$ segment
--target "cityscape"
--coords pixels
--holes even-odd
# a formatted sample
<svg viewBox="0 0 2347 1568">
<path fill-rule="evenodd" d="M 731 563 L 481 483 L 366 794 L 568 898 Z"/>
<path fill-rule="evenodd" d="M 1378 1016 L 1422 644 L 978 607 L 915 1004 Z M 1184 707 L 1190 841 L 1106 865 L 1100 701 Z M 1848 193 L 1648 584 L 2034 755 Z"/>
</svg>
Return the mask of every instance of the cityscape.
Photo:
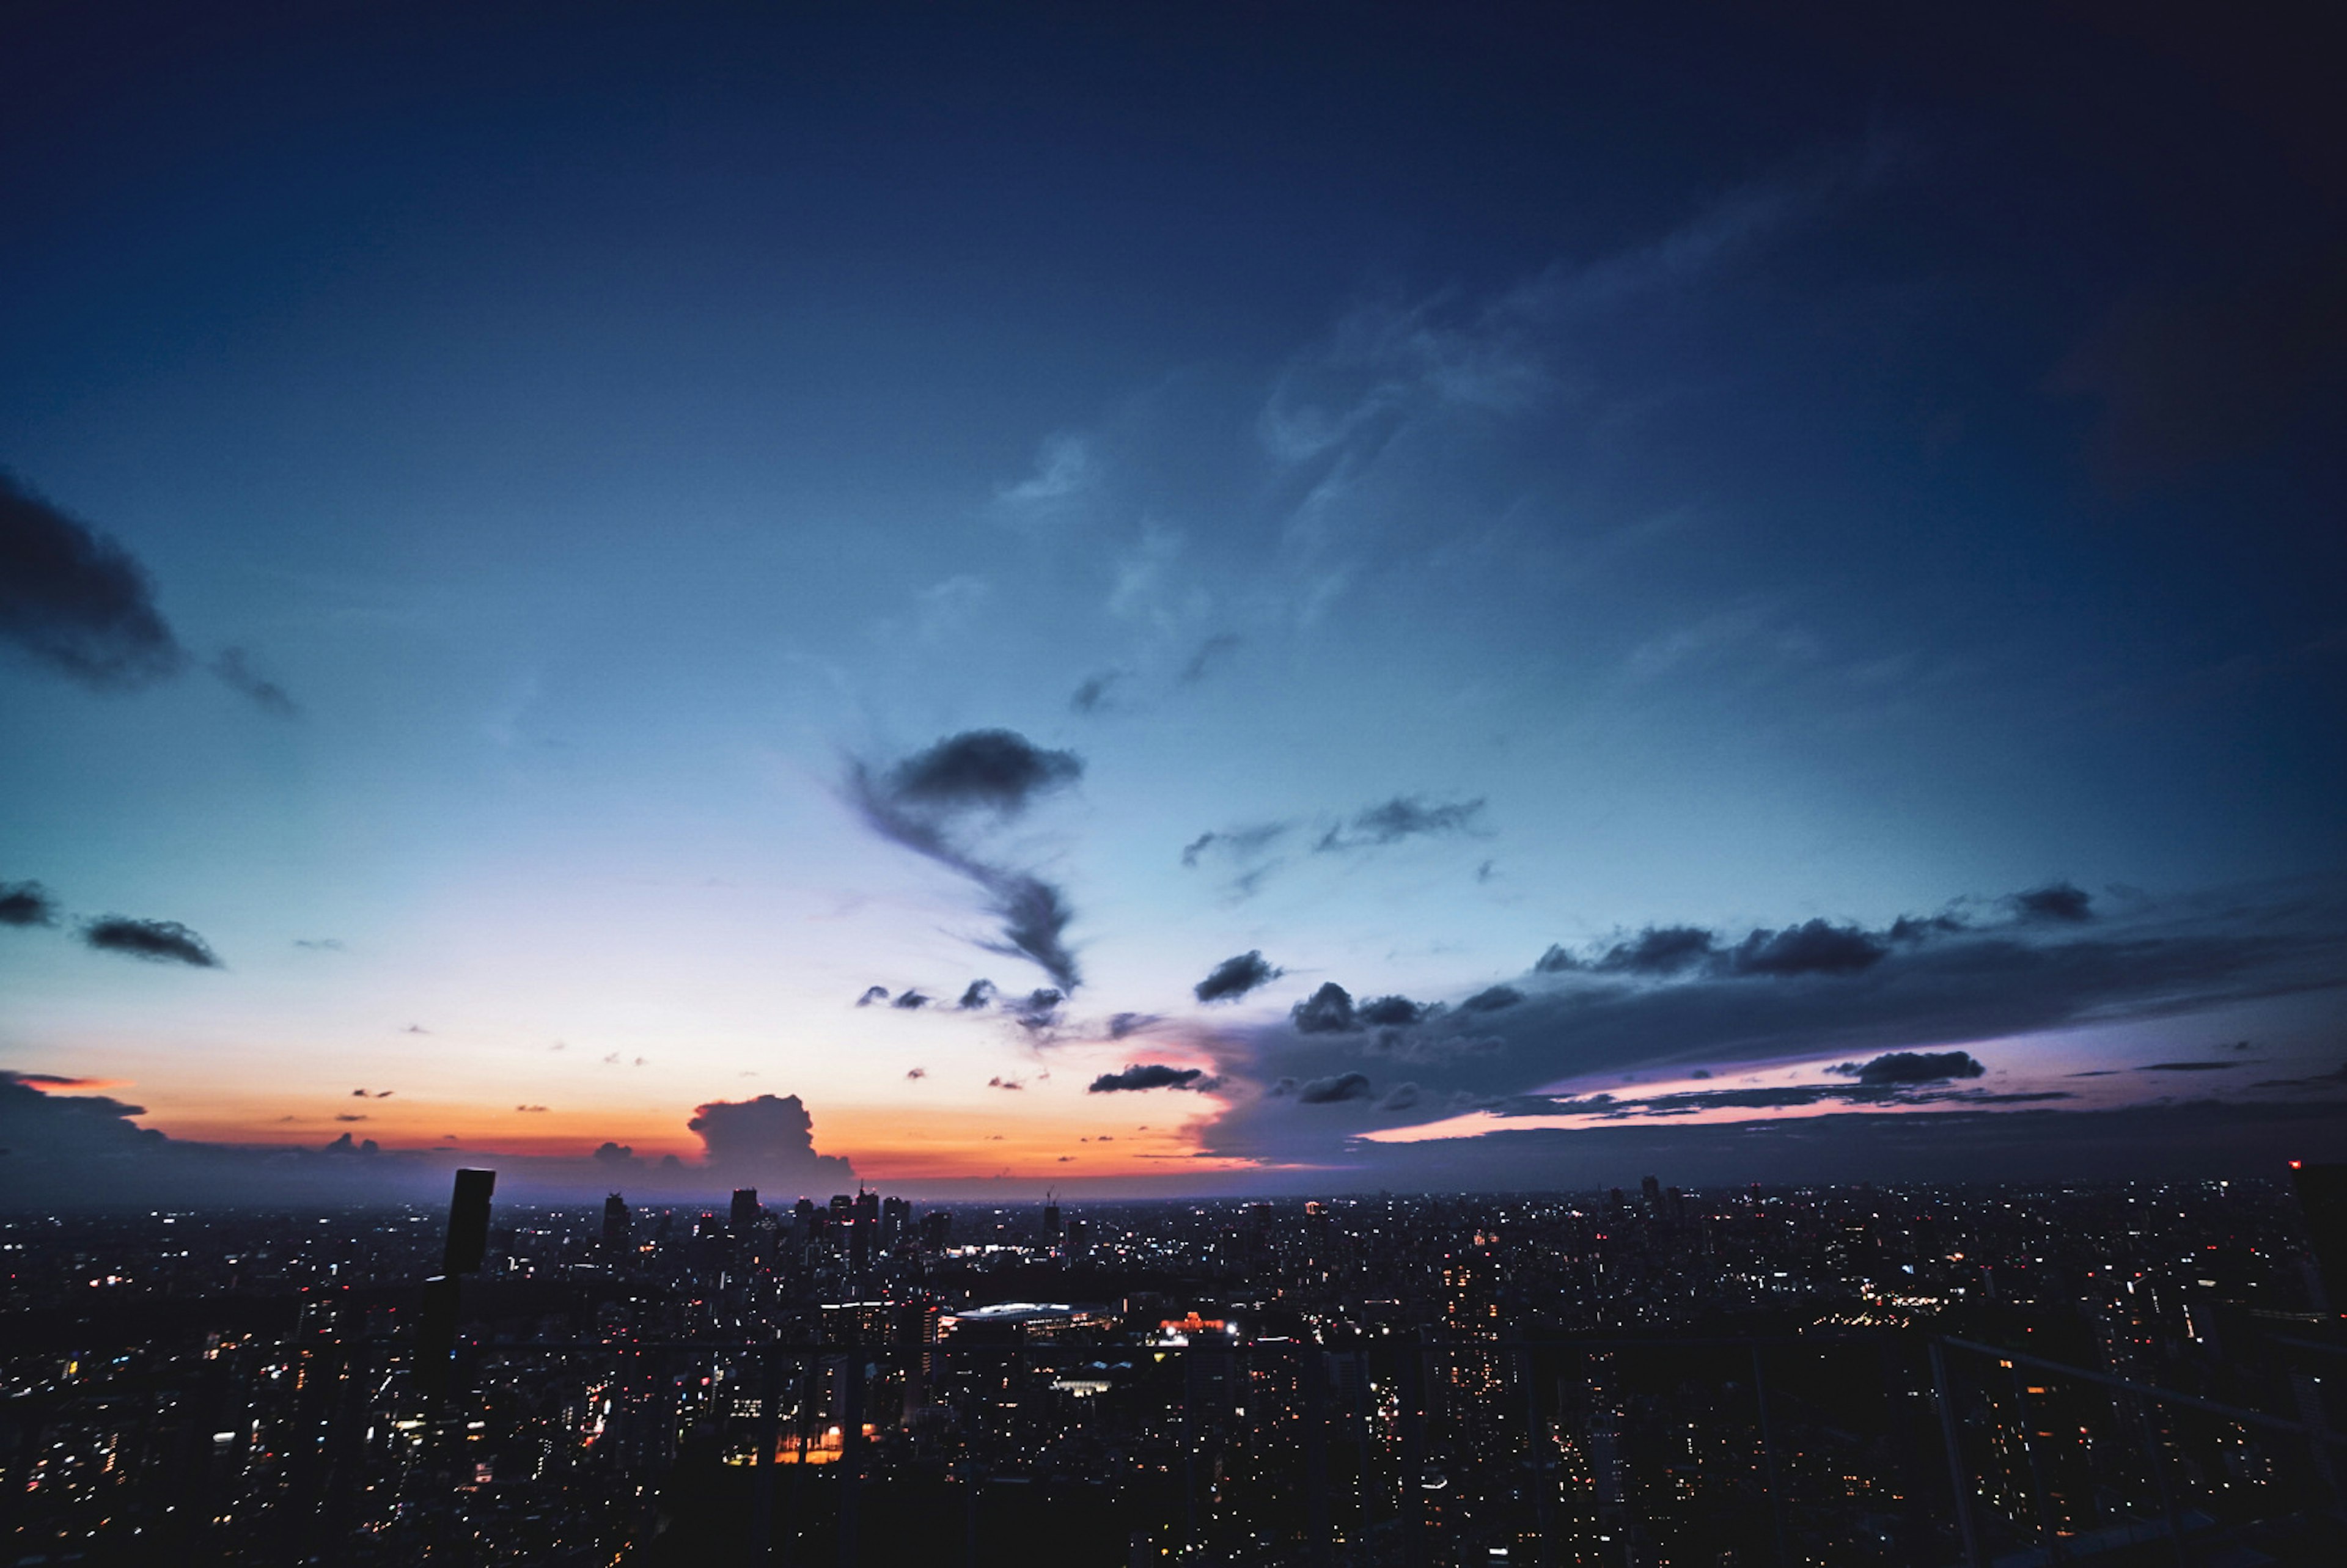
<svg viewBox="0 0 2347 1568">
<path fill-rule="evenodd" d="M 870 1191 L 774 1202 L 741 1189 L 723 1208 L 497 1206 L 488 1173 L 463 1172 L 451 1209 L 148 1212 L 0 1221 L 6 1266 L 0 1463 L 8 1563 L 1426 1564 L 2312 1564 L 2336 1561 L 2347 1327 L 2347 1167 L 2304 1167 L 2282 1179 L 2043 1186 L 1629 1187 L 1582 1193 L 931 1206 Z"/>
</svg>

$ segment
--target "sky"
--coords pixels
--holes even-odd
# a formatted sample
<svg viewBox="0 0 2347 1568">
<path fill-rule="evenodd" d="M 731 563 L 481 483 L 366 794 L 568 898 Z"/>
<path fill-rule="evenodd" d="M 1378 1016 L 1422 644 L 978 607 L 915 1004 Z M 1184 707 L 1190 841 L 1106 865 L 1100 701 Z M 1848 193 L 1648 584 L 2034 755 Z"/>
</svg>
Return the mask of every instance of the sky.
<svg viewBox="0 0 2347 1568">
<path fill-rule="evenodd" d="M 26 1202 L 425 1187 L 465 1161 L 557 1187 L 1122 1194 L 1881 1179 L 1968 1174 L 2267 1173 L 2285 1151 L 2347 1157 L 2346 613 L 2347 99 L 2291 22 L 2092 5 L 2024 8 L 1196 6 L 389 6 L 32 5 L 11 15 L 0 91 L 0 1160 Z"/>
</svg>

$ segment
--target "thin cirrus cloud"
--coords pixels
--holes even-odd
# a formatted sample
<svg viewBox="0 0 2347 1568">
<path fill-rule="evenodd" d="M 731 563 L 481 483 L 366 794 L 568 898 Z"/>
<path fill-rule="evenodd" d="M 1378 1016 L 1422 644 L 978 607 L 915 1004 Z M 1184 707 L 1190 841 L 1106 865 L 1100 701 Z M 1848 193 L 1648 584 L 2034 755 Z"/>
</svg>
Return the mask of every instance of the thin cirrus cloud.
<svg viewBox="0 0 2347 1568">
<path fill-rule="evenodd" d="M 980 847 L 987 830 L 1020 816 L 1035 800 L 1071 785 L 1082 775 L 1082 762 L 1074 753 L 1040 748 L 1012 731 L 995 729 L 956 733 L 885 769 L 858 761 L 850 765 L 846 793 L 867 826 L 881 836 L 954 871 L 981 889 L 999 924 L 999 937 L 980 945 L 997 952 L 1025 957 L 1041 968 L 1062 993 L 1072 992 L 1081 981 L 1080 968 L 1064 934 L 1072 914 L 1061 889 L 1030 869 L 1008 863 Z"/>
</svg>

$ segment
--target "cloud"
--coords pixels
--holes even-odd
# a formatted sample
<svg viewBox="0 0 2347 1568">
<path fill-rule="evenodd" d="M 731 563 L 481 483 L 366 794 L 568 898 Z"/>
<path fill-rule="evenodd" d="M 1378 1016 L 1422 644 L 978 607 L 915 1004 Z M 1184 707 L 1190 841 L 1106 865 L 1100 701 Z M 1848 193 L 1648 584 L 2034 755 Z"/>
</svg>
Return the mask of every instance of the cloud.
<svg viewBox="0 0 2347 1568">
<path fill-rule="evenodd" d="M 1922 1052 L 1901 1051 L 1883 1054 L 1863 1063 L 1847 1062 L 1829 1068 L 1828 1072 L 1855 1079 L 1862 1084 L 1874 1085 L 1937 1082 L 1958 1079 L 1981 1078 L 1986 1070 L 1966 1051 L 1957 1050 L 1943 1052 Z"/>
<path fill-rule="evenodd" d="M 1382 1112 L 1396 1112 L 1409 1110 L 1419 1104 L 1421 1097 L 1419 1088 L 1415 1082 L 1406 1081 L 1395 1085 L 1378 1102 L 1377 1109 Z"/>
<path fill-rule="evenodd" d="M 356 1088 L 351 1091 L 352 1097 L 383 1099 L 393 1097 L 395 1091 L 388 1090 L 371 1091 L 364 1088 Z"/>
<path fill-rule="evenodd" d="M 1081 435 L 1062 432 L 1048 436 L 1040 445 L 1032 472 L 1027 478 L 998 490 L 991 508 L 1003 520 L 1023 525 L 1049 523 L 1075 514 L 1101 482 L 1102 468 L 1089 441 Z"/>
<path fill-rule="evenodd" d="M 1300 1083 L 1295 1090 L 1296 1098 L 1304 1104 L 1327 1104 L 1369 1098 L 1373 1091 L 1370 1081 L 1358 1071 L 1348 1071 L 1340 1074 L 1315 1079 Z"/>
<path fill-rule="evenodd" d="M 890 1005 L 896 1009 L 917 1010 L 928 1005 L 931 999 L 915 989 L 909 989 L 897 997 Z"/>
<path fill-rule="evenodd" d="M 1269 964 L 1256 949 L 1222 960 L 1207 976 L 1194 987 L 1194 993 L 1200 1003 L 1236 999 L 1280 977 L 1284 971 Z"/>
<path fill-rule="evenodd" d="M 1399 796 L 1358 812 L 1343 826 L 1329 828 L 1314 846 L 1317 852 L 1345 852 L 1387 845 L 1412 837 L 1460 835 L 1474 832 L 1486 804 L 1483 798 L 1447 803 L 1430 802 L 1419 796 Z"/>
<path fill-rule="evenodd" d="M 26 927 L 55 925 L 58 907 L 53 897 L 42 885 L 35 880 L 17 883 L 0 883 L 0 926 Z"/>
<path fill-rule="evenodd" d="M 130 690 L 177 674 L 188 657 L 155 602 L 146 570 L 123 547 L 72 518 L 0 469 L 0 640 L 13 643 L 36 664 L 98 690 Z"/>
<path fill-rule="evenodd" d="M 2055 882 L 2037 888 L 2013 895 L 2008 901 L 2022 920 L 2077 923 L 2092 919 L 2091 895 L 2065 882 Z"/>
<path fill-rule="evenodd" d="M 847 1159 L 820 1154 L 815 1150 L 811 1117 L 798 1096 L 763 1095 L 743 1102 L 714 1102 L 699 1105 L 686 1126 L 702 1138 L 707 1167 L 741 1185 L 813 1188 L 855 1179 L 853 1168 Z"/>
<path fill-rule="evenodd" d="M 1440 1009 L 1437 1004 L 1420 1004 L 1398 994 L 1365 999 L 1356 1010 L 1355 1016 L 1360 1024 L 1370 1027 L 1390 1029 L 1410 1027 L 1424 1021 Z"/>
<path fill-rule="evenodd" d="M 1161 1088 L 1205 1090 L 1216 1086 L 1219 1081 L 1210 1079 L 1203 1069 L 1177 1068 L 1163 1063 L 1131 1064 L 1120 1072 L 1101 1074 L 1092 1081 L 1087 1091 L 1092 1093 L 1145 1091 Z"/>
<path fill-rule="evenodd" d="M 854 1005 L 859 1009 L 888 1001 L 891 994 L 886 987 L 875 985 L 866 989 L 858 998 Z"/>
<path fill-rule="evenodd" d="M 292 944 L 298 948 L 308 950 L 339 952 L 346 950 L 344 943 L 338 938 L 295 938 Z"/>
<path fill-rule="evenodd" d="M 1178 679 L 1183 684 L 1194 684 L 1206 678 L 1214 668 L 1239 647 L 1243 640 L 1235 634 L 1223 633 L 1208 637 L 1199 647 L 1180 672 Z"/>
<path fill-rule="evenodd" d="M 2146 1072 L 2200 1072 L 2224 1071 L 2240 1068 L 2249 1064 L 2240 1061 L 2175 1061 L 2141 1065 L 2137 1071 Z"/>
<path fill-rule="evenodd" d="M 216 656 L 208 668 L 226 685 L 246 696 L 264 711 L 282 718 L 298 718 L 302 710 L 281 685 L 264 677 L 251 668 L 246 650 L 231 646 Z"/>
<path fill-rule="evenodd" d="M 524 1103 L 515 1105 L 515 1112 L 521 1113 L 544 1113 L 549 1112 L 549 1107 L 543 1104 Z"/>
<path fill-rule="evenodd" d="M 1524 993 L 1511 986 L 1496 985 L 1471 996 L 1460 1004 L 1462 1010 L 1471 1012 L 1494 1012 L 1516 1006 L 1524 999 Z"/>
<path fill-rule="evenodd" d="M 401 1032 L 416 1035 L 429 1035 L 432 1031 L 415 1022 L 404 1027 Z M 561 1050 L 565 1048 L 563 1042 L 558 1042 L 548 1048 L 552 1050 Z"/>
<path fill-rule="evenodd" d="M 1107 704 L 1112 688 L 1126 678 L 1123 671 L 1109 670 L 1087 677 L 1070 697 L 1070 708 L 1075 712 L 1088 714 L 1101 711 Z"/>
<path fill-rule="evenodd" d="M 172 921 L 136 919 L 109 915 L 87 923 L 81 934 L 87 946 L 104 951 L 117 952 L 152 962 L 179 963 L 199 968 L 218 968 L 223 967 L 218 957 L 198 934 L 185 926 Z"/>
<path fill-rule="evenodd" d="M 611 1165 L 623 1165 L 632 1163 L 635 1157 L 632 1147 L 620 1144 L 611 1141 L 606 1141 L 594 1151 L 591 1158 L 600 1164 Z"/>
<path fill-rule="evenodd" d="M 1021 1027 L 1032 1031 L 1040 1031 L 1059 1023 L 1061 1005 L 1065 999 L 1061 992 L 1048 988 L 1036 989 L 1023 998 L 1015 999 L 1004 1005 Z"/>
<path fill-rule="evenodd" d="M 1237 828 L 1223 828 L 1197 835 L 1181 847 L 1181 865 L 1194 870 L 1204 855 L 1217 855 L 1234 862 L 1247 862 L 1269 849 L 1296 825 L 1291 822 L 1260 822 Z"/>
<path fill-rule="evenodd" d="M 1834 1062 L 1849 1069 L 1792 1096 L 1799 1104 L 1840 1101 L 1876 1110 L 1949 1109 L 1987 1091 L 1972 1084 L 1974 1043 L 2232 1009 L 2290 997 L 2340 994 L 2347 969 L 2347 896 L 2323 883 L 2258 892 L 2172 898 L 2088 922 L 2013 917 L 1995 925 L 1941 927 L 1902 942 L 1873 930 L 1886 950 L 1855 973 L 1814 965 L 1817 949 L 1779 940 L 1787 927 L 1763 927 L 1758 967 L 1736 962 L 1744 947 L 1692 926 L 1659 926 L 1575 957 L 1570 968 L 1544 963 L 1511 986 L 1523 999 L 1500 1011 L 1471 1013 L 1455 1004 L 1444 1016 L 1476 1021 L 1451 1050 L 1428 1029 L 1363 1031 L 1365 1008 L 1331 981 L 1281 1020 L 1220 1030 L 1209 1046 L 1225 1078 L 1266 1088 L 1231 1095 L 1204 1138 L 1220 1153 L 1290 1164 L 1344 1163 L 1347 1140 L 1377 1123 L 1339 1112 L 1301 1121 L 1278 1115 L 1276 1103 L 1305 1084 L 1363 1068 L 1365 1057 L 1408 1063 L 1427 1104 L 1489 1105 L 1525 1095 L 1542 1115 L 1557 1109 L 1537 1092 L 1550 1085 L 1647 1069 L 1685 1074 L 1769 1063 Z M 1727 1100 L 1683 1098 L 1652 1103 L 1637 1114 L 1680 1115 L 1736 1110 Z M 2257 1059 L 2218 1049 L 2204 1057 L 2229 1063 Z"/>
<path fill-rule="evenodd" d="M 1163 1020 L 1158 1016 L 1133 1012 L 1122 1012 L 1112 1015 L 1108 1021 L 1109 1038 L 1112 1040 L 1122 1040 L 1137 1033 L 1143 1032 Z"/>
<path fill-rule="evenodd" d="M 1071 752 L 1044 750 L 1008 730 L 979 730 L 951 736 L 878 774 L 858 762 L 850 770 L 849 794 L 868 825 L 883 836 L 959 874 L 984 890 L 1001 925 L 1000 940 L 980 944 L 994 951 L 1025 957 L 1040 966 L 1063 991 L 1072 991 L 1080 982 L 1079 968 L 1063 935 L 1071 916 L 1061 891 L 1031 872 L 978 854 L 970 835 L 985 826 L 1016 818 L 1037 798 L 1071 785 L 1082 774 L 1081 760 Z"/>
<path fill-rule="evenodd" d="M 958 1009 L 966 1011 L 981 1009 L 989 1005 L 995 994 L 996 989 L 991 981 L 984 979 L 978 979 L 970 982 L 956 1004 Z"/>
<path fill-rule="evenodd" d="M 905 1078 L 908 1081 L 919 1081 L 928 1077 L 927 1069 L 917 1066 L 906 1071 Z"/>
<path fill-rule="evenodd" d="M 1649 927 L 1629 941 L 1614 945 L 1591 967 L 1604 972 L 1655 976 L 1676 974 L 1711 956 L 1717 940 L 1709 931 L 1689 927 Z"/>
<path fill-rule="evenodd" d="M 368 1120 L 368 1116 L 363 1113 L 337 1113 L 333 1119 L 337 1122 L 360 1122 Z"/>
<path fill-rule="evenodd" d="M 1026 1085 L 1021 1081 L 999 1076 L 989 1077 L 987 1086 L 1006 1091 L 1022 1091 Z"/>
<path fill-rule="evenodd" d="M 1891 950 L 1885 939 L 1851 926 L 1837 926 L 1815 917 L 1802 925 L 1776 931 L 1754 930 L 1729 956 L 1729 963 L 1738 973 L 1782 977 L 1818 974 L 1852 974 L 1871 967 Z"/>
<path fill-rule="evenodd" d="M 1325 983 L 1307 999 L 1294 1005 L 1290 1016 L 1293 1028 L 1300 1034 L 1324 1034 L 1357 1032 L 1362 1027 L 1358 1020 L 1349 993 L 1334 982 Z"/>
</svg>

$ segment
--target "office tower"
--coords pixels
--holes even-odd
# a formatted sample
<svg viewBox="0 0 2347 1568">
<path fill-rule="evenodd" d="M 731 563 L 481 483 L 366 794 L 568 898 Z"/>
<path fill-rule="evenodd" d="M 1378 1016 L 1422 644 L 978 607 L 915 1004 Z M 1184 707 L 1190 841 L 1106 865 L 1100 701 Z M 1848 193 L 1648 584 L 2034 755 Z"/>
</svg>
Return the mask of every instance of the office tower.
<svg viewBox="0 0 2347 1568">
<path fill-rule="evenodd" d="M 1650 1173 L 1641 1179 L 1642 1200 L 1645 1207 L 1650 1216 L 1659 1217 L 1661 1213 L 1661 1187 L 1657 1177 Z"/>
<path fill-rule="evenodd" d="M 860 1191 L 855 1202 L 854 1217 L 860 1224 L 876 1227 L 880 1210 L 880 1195 L 875 1191 Z"/>
<path fill-rule="evenodd" d="M 455 1276 L 477 1272 L 485 1259 L 488 1237 L 491 1199 L 497 1173 L 490 1170 L 466 1168 L 456 1171 L 444 1259 L 444 1275 Z"/>
<path fill-rule="evenodd" d="M 2301 1208 L 2325 1299 L 2324 1307 L 2332 1312 L 2347 1311 L 2347 1163 L 2293 1161 L 2290 1162 L 2292 1186 Z"/>
<path fill-rule="evenodd" d="M 1043 1226 L 1046 1240 L 1056 1243 L 1061 1235 L 1061 1224 L 1060 1208 L 1055 1202 L 1047 1202 L 1044 1211 Z"/>
<path fill-rule="evenodd" d="M 922 1216 L 920 1223 L 920 1237 L 923 1247 L 931 1252 L 941 1252 L 948 1245 L 952 1221 L 951 1213 L 946 1210 L 933 1210 Z"/>
<path fill-rule="evenodd" d="M 762 1211 L 756 1188 L 742 1188 L 733 1192 L 730 1216 L 730 1229 L 734 1240 L 747 1240 Z"/>
<path fill-rule="evenodd" d="M 601 1241 L 604 1252 L 615 1255 L 624 1254 L 630 1247 L 631 1237 L 630 1211 L 621 1194 L 616 1192 L 610 1194 L 605 1204 L 602 1225 Z"/>
<path fill-rule="evenodd" d="M 911 1209 L 908 1200 L 892 1196 L 884 1200 L 881 1206 L 879 1241 L 884 1247 L 892 1247 L 903 1243 L 909 1228 Z"/>
</svg>

